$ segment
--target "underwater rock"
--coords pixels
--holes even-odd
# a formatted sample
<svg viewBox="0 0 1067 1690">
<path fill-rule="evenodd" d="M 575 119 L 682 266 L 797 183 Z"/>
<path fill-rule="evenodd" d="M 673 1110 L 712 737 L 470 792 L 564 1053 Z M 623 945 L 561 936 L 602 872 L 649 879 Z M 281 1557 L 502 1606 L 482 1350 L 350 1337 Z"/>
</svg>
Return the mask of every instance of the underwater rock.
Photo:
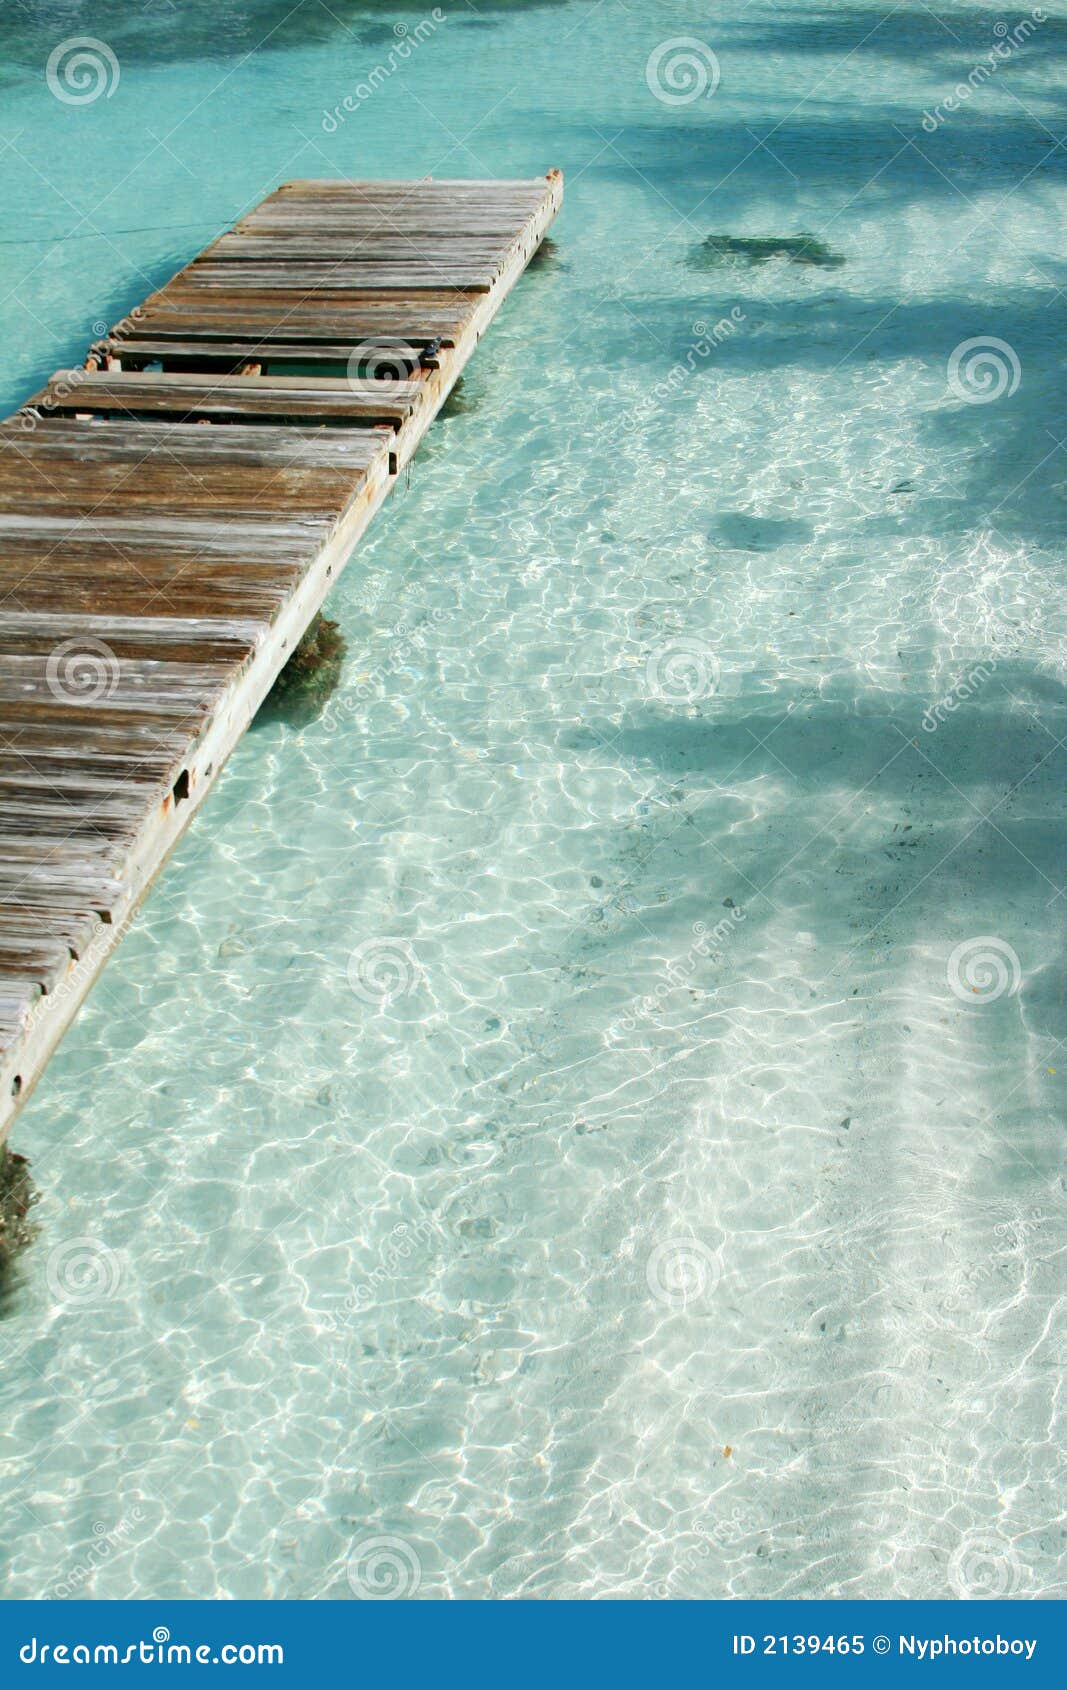
<svg viewBox="0 0 1067 1690">
<path fill-rule="evenodd" d="M 479 410 L 481 401 L 468 390 L 464 383 L 464 377 L 458 377 L 443 404 L 437 414 L 436 421 L 449 420 L 458 416 L 474 414 Z"/>
<path fill-rule="evenodd" d="M 531 255 L 528 261 L 528 268 L 547 267 L 555 268 L 561 264 L 559 249 L 557 244 L 552 237 L 545 236 Z"/>
<path fill-rule="evenodd" d="M 721 265 L 741 265 L 752 267 L 764 264 L 775 258 L 784 258 L 790 263 L 814 267 L 839 268 L 845 264 L 844 256 L 835 252 L 818 238 L 805 232 L 794 236 L 778 237 L 735 237 L 724 235 L 710 235 L 694 252 L 691 262 L 696 268 L 709 268 Z"/>
<path fill-rule="evenodd" d="M 804 544 L 812 538 L 813 531 L 810 524 L 798 519 L 760 517 L 744 512 L 728 512 L 721 515 L 711 533 L 713 541 L 726 549 L 753 552 L 768 552 L 790 544 Z"/>
<path fill-rule="evenodd" d="M 338 686 L 347 646 L 338 624 L 320 613 L 315 616 L 289 659 L 277 677 L 263 707 L 264 714 L 300 724 L 314 720 Z"/>
<path fill-rule="evenodd" d="M 29 1173 L 29 1165 L 26 1158 L 4 1147 L 0 1151 L 0 1274 L 8 1269 L 14 1256 L 31 1242 L 37 1230 L 29 1220 L 29 1211 L 38 1198 Z"/>
</svg>

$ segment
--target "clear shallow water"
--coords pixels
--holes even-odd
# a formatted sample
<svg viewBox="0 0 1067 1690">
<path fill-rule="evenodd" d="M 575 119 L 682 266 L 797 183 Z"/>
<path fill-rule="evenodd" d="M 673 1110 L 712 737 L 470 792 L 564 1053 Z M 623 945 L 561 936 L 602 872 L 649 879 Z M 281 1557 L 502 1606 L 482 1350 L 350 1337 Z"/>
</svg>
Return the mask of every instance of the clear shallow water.
<svg viewBox="0 0 1067 1690">
<path fill-rule="evenodd" d="M 568 175 L 556 255 L 521 283 L 464 378 L 465 406 L 440 422 L 329 602 L 351 644 L 344 688 L 316 725 L 262 721 L 246 739 L 15 1129 L 41 1189 L 40 1233 L 3 1305 L 0 1401 L 8 1596 L 351 1596 L 381 1577 L 420 1597 L 1063 1596 L 1062 1407 L 1065 782 L 1062 119 L 1067 18 L 1057 12 L 932 135 L 921 120 L 996 42 L 997 8 L 736 5 L 668 8 L 646 3 L 458 8 L 334 135 L 320 121 L 424 14 L 396 7 L 48 7 L 9 21 L 3 211 L 8 406 L 275 182 L 294 175 Z M 78 108 L 52 98 L 42 72 L 51 47 L 75 32 L 107 40 L 122 68 L 112 96 Z M 723 78 L 714 98 L 665 105 L 645 82 L 650 52 L 690 31 L 715 49 Z M 694 263 L 705 235 L 780 236 L 819 235 L 843 265 Z M 960 343 L 993 335 L 1006 392 L 985 404 L 947 373 Z"/>
</svg>

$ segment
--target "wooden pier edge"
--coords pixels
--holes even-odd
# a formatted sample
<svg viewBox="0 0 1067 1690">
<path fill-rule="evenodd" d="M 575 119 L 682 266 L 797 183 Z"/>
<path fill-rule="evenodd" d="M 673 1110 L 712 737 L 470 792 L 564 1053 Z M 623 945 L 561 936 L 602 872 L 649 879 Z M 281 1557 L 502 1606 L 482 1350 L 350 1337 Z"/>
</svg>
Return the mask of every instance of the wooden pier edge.
<svg viewBox="0 0 1067 1690">
<path fill-rule="evenodd" d="M 100 922 L 85 950 L 37 1001 L 24 1029 L 0 1055 L 0 1151 L 6 1144 L 10 1128 L 34 1090 L 51 1057 L 166 862 L 220 776 L 223 767 L 389 491 L 413 455 L 477 345 L 562 206 L 563 173 L 553 169 L 547 173 L 545 199 L 524 227 L 495 280 L 483 293 L 451 345 L 437 353 L 438 366 L 429 370 L 408 417 L 396 432 L 392 460 L 379 460 L 366 474 L 365 483 L 275 619 L 270 630 L 212 712 L 177 774 L 185 797 L 163 802 L 139 833 L 123 867 L 126 896 L 120 921 Z"/>
</svg>

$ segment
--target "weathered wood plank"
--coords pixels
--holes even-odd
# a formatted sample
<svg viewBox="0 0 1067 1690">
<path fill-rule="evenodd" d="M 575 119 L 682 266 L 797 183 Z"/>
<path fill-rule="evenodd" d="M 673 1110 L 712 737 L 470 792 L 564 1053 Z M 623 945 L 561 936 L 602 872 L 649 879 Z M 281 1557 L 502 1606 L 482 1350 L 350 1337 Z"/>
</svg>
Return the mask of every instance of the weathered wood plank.
<svg viewBox="0 0 1067 1690">
<path fill-rule="evenodd" d="M 157 456 L 111 464 L 53 459 L 16 466 L 5 463 L 0 453 L 0 502 L 9 513 L 60 510 L 76 516 L 111 508 L 119 501 L 125 511 L 179 511 L 184 508 L 216 515 L 252 516 L 272 510 L 337 516 L 351 493 L 351 473 L 284 466 L 245 466 L 159 462 Z"/>
<path fill-rule="evenodd" d="M 0 454 L 11 452 L 31 463 L 68 455 L 85 463 L 142 462 L 158 451 L 171 461 L 201 465 L 222 461 L 228 465 L 339 468 L 349 472 L 370 466 L 394 441 L 393 429 L 367 427 L 352 431 L 295 429 L 269 425 L 247 427 L 231 423 L 221 429 L 170 421 L 81 421 L 68 417 L 54 417 L 26 429 L 17 421 L 0 423 Z"/>
<path fill-rule="evenodd" d="M 262 556 L 301 561 L 324 539 L 331 524 L 321 518 L 302 516 L 280 520 L 252 515 L 221 522 L 208 515 L 196 516 L 180 513 L 157 517 L 116 515 L 101 509 L 74 521 L 48 514 L 0 512 L 0 561 L 9 542 L 43 542 L 47 549 L 42 555 L 50 557 L 58 544 L 66 554 L 68 547 L 95 544 L 111 547 L 121 558 L 142 547 L 199 559 L 212 554 Z"/>
<path fill-rule="evenodd" d="M 294 363 L 305 365 L 347 365 L 352 355 L 365 341 L 365 337 L 329 342 L 285 340 L 264 336 L 239 340 L 214 340 L 204 337 L 186 339 L 130 335 L 124 338 L 112 337 L 94 344 L 93 352 L 119 359 L 124 367 L 138 367 L 140 363 L 164 361 L 173 366 L 182 361 L 203 368 L 216 363 L 236 365 L 254 360 L 269 366 L 274 374 L 276 365 Z M 383 354 L 392 348 L 408 359 L 420 350 L 420 343 L 380 336 L 374 340 L 375 349 Z M 425 345 L 430 337 L 424 337 L 421 345 Z"/>
<path fill-rule="evenodd" d="M 440 231 L 415 232 L 385 228 L 363 231 L 346 230 L 309 235 L 301 232 L 261 234 L 227 233 L 207 248 L 200 262 L 230 260 L 248 262 L 282 261 L 331 262 L 341 259 L 352 261 L 379 259 L 393 263 L 411 258 L 438 261 L 458 258 L 471 263 L 502 261 L 514 239 L 513 231 L 498 237 Z"/>
<path fill-rule="evenodd" d="M 216 375 L 201 379 L 178 373 L 60 371 L 28 402 L 30 407 L 48 411 L 107 412 L 131 414 L 168 412 L 180 417 L 288 417 L 403 422 L 420 390 L 418 381 L 378 382 L 315 377 Z"/>
<path fill-rule="evenodd" d="M 350 338 L 359 343 L 387 336 L 415 345 L 435 339 L 451 346 L 470 315 L 470 304 L 462 293 L 439 299 L 428 293 L 423 303 L 414 294 L 388 302 L 383 294 L 367 299 L 346 295 L 312 298 L 307 289 L 237 291 L 230 293 L 174 287 L 162 291 L 117 326 L 116 333 L 147 332 L 188 336 L 191 331 L 220 338 L 273 335 L 278 338 L 329 341 Z"/>
<path fill-rule="evenodd" d="M 312 291 L 325 296 L 346 295 L 359 290 L 387 290 L 404 288 L 405 293 L 457 289 L 469 292 L 486 292 L 498 273 L 495 264 L 412 258 L 348 261 L 342 259 L 321 261 L 297 260 L 270 263 L 250 260 L 241 264 L 239 275 L 232 262 L 197 261 L 181 273 L 179 286 L 187 293 L 199 290 L 230 292 L 237 286 L 246 284 L 250 290 Z"/>
<path fill-rule="evenodd" d="M 114 463 L 60 457 L 12 462 L 0 449 L 0 504 L 9 513 L 51 510 L 86 516 L 121 505 L 125 512 L 192 512 L 250 518 L 269 512 L 338 516 L 352 491 L 352 471 L 307 467 L 234 465 L 223 460 L 195 463 L 168 459 L 165 451 L 148 451 L 140 459 L 130 458 Z"/>
</svg>

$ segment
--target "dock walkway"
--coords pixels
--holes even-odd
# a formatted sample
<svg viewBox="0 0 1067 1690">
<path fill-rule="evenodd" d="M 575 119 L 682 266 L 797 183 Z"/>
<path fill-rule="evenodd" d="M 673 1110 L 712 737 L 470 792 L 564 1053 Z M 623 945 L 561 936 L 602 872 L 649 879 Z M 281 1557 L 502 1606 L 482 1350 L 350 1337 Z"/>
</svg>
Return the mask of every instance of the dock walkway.
<svg viewBox="0 0 1067 1690">
<path fill-rule="evenodd" d="M 60 371 L 0 429 L 0 1143 L 157 872 L 214 780 L 562 203 L 562 178 L 556 171 L 536 181 L 292 182 L 278 189 L 92 346 L 85 368 Z"/>
</svg>

